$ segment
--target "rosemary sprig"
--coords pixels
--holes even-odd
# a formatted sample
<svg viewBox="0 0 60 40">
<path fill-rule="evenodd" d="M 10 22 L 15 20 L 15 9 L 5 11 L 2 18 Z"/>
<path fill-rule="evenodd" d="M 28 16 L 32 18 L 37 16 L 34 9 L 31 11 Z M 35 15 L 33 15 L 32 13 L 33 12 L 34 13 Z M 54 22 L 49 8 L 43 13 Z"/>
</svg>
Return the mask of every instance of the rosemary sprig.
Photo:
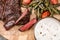
<svg viewBox="0 0 60 40">
<path fill-rule="evenodd" d="M 60 5 L 60 3 L 53 5 L 55 7 L 59 7 Z"/>
<path fill-rule="evenodd" d="M 53 7 L 51 7 L 52 11 L 53 11 L 58 14 L 60 13 L 57 11 L 58 10 Z"/>
<path fill-rule="evenodd" d="M 49 11 L 51 14 L 50 16 L 53 16 L 53 13 L 50 7 L 47 7 Z"/>
<path fill-rule="evenodd" d="M 40 17 L 40 11 L 38 7 L 38 11 L 37 16 L 39 20 Z"/>
<path fill-rule="evenodd" d="M 35 9 L 42 3 L 40 2 L 33 8 Z"/>
<path fill-rule="evenodd" d="M 41 8 L 43 10 L 45 8 L 42 2 L 39 6 L 39 8 Z"/>
</svg>

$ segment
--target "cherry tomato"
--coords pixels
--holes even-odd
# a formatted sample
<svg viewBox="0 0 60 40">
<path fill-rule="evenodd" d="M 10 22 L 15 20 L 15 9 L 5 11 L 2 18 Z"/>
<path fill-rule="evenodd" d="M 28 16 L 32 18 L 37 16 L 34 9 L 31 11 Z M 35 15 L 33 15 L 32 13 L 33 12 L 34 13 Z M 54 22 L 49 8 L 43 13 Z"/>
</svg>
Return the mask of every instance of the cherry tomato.
<svg viewBox="0 0 60 40">
<path fill-rule="evenodd" d="M 58 4 L 58 0 L 51 0 L 49 1 L 53 4 Z"/>
<path fill-rule="evenodd" d="M 26 5 L 30 4 L 32 0 L 23 0 L 22 4 Z"/>
<path fill-rule="evenodd" d="M 48 11 L 44 11 L 46 12 L 43 12 L 41 17 L 44 18 L 50 16 L 50 12 Z"/>
</svg>

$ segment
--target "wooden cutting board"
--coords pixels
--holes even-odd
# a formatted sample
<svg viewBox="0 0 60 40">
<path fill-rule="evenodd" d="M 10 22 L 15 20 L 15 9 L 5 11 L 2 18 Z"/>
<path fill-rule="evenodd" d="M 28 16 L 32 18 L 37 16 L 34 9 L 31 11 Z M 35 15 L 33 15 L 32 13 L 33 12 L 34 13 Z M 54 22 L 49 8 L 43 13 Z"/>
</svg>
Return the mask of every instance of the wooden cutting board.
<svg viewBox="0 0 60 40">
<path fill-rule="evenodd" d="M 9 40 L 35 40 L 34 35 L 34 25 L 30 30 L 24 31 L 26 32 L 20 32 L 18 29 L 22 26 L 15 26 L 11 29 L 8 31 L 7 32 L 3 26 L 4 24 L 1 20 L 0 22 L 0 34 Z M 60 15 L 54 15 L 54 17 L 60 20 Z M 32 18 L 31 17 L 31 19 L 32 19 Z"/>
<path fill-rule="evenodd" d="M 23 25 L 15 26 L 11 29 L 7 31 L 5 29 L 3 26 L 4 24 L 1 20 L 0 22 L 0 34 L 9 40 L 35 40 L 34 35 L 34 27 L 31 28 L 31 29 L 24 32 L 20 32 L 18 29 Z M 30 19 L 30 20 L 36 17 L 33 12 L 31 16 Z M 32 10 L 33 11 L 34 13 L 34 10 Z M 32 16 L 33 16 L 33 17 L 32 18 Z"/>
<path fill-rule="evenodd" d="M 4 24 L 1 20 L 0 22 L 0 35 L 2 35 L 3 36 L 9 40 L 35 40 L 34 35 L 34 25 L 30 30 L 24 31 L 26 32 L 21 32 L 18 30 L 21 26 L 22 25 L 18 26 L 15 26 L 11 29 L 8 31 L 7 32 L 3 26 Z M 54 15 L 54 17 L 58 19 L 59 21 L 60 19 L 60 15 Z M 34 9 L 33 12 L 31 16 L 31 19 L 37 16 L 34 15 Z M 32 18 L 32 16 L 33 16 L 33 17 Z"/>
<path fill-rule="evenodd" d="M 18 30 L 20 26 L 15 26 L 11 29 L 8 31 L 7 32 L 3 26 L 4 23 L 1 21 L 0 22 L 0 34 L 9 40 L 34 40 L 34 35 L 33 28 L 30 29 L 30 30 L 23 32 L 21 32 Z"/>
</svg>

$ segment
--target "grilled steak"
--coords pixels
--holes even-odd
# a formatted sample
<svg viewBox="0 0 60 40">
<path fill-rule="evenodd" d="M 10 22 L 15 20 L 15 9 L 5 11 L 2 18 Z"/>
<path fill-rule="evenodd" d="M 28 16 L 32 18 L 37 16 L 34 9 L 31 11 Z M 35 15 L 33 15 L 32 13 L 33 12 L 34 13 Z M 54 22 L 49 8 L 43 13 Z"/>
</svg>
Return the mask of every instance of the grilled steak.
<svg viewBox="0 0 60 40">
<path fill-rule="evenodd" d="M 19 1 L 21 0 L 0 0 L 0 19 L 4 21 L 5 25 L 4 23 L 4 26 L 8 31 L 11 27 L 12 29 L 12 26 L 16 25 L 14 24 L 15 22 L 22 14 L 20 7 Z M 18 22 L 18 24 L 22 24 L 22 25 L 27 23 L 28 21 L 29 23 L 30 18 L 30 12 L 28 12 L 29 14 L 28 14 Z"/>
<path fill-rule="evenodd" d="M 3 19 L 3 7 L 4 5 L 2 1 L 0 1 L 0 19 Z"/>
</svg>

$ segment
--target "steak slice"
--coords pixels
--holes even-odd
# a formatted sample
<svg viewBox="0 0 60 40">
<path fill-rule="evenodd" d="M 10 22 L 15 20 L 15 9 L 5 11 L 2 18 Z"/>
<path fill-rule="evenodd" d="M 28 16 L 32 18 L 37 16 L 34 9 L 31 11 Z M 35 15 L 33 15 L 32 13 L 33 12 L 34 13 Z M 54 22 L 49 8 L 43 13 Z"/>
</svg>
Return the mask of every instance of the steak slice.
<svg viewBox="0 0 60 40">
<path fill-rule="evenodd" d="M 14 26 L 15 20 L 11 20 L 7 22 L 4 24 L 5 29 L 8 30 Z"/>
</svg>

